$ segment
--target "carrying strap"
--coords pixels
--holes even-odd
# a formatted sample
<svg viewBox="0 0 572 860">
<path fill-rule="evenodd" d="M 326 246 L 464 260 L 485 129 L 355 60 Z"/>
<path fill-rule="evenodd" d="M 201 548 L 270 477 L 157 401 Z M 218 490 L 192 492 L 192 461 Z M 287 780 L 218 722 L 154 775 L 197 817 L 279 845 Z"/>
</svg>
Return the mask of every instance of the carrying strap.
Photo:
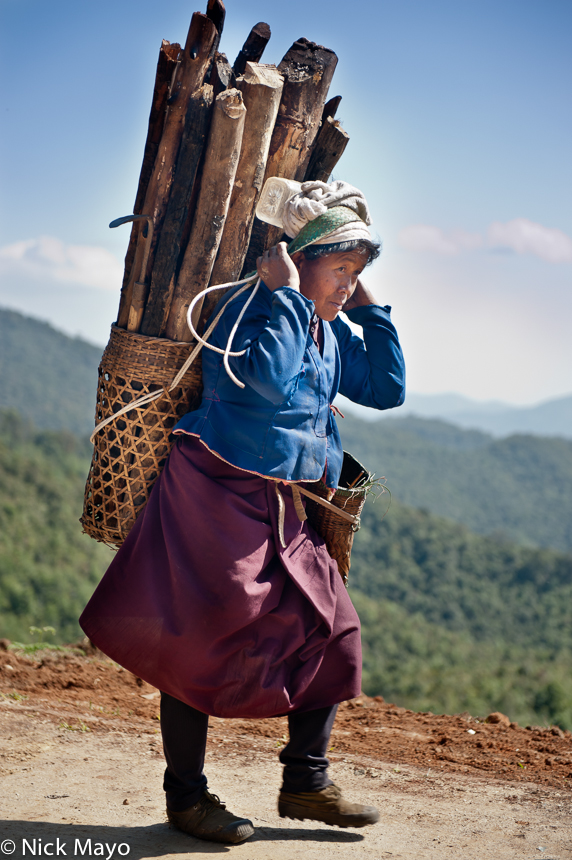
<svg viewBox="0 0 572 860">
<path fill-rule="evenodd" d="M 197 341 L 196 345 L 176 375 L 168 389 L 161 388 L 147 394 L 131 402 L 115 413 L 98 423 L 90 437 L 90 442 L 94 444 L 95 437 L 100 430 L 118 418 L 134 409 L 143 407 L 169 393 L 176 388 L 204 346 L 224 355 L 225 367 L 231 378 L 239 387 L 244 388 L 244 384 L 235 377 L 228 365 L 228 358 L 242 355 L 247 351 L 231 352 L 230 348 L 239 322 L 259 287 L 260 279 L 241 312 L 228 340 L 226 349 L 222 350 L 208 343 L 207 340 L 214 330 L 228 304 L 239 296 L 252 285 L 257 278 L 257 274 L 246 279 L 239 281 L 207 288 L 195 297 L 188 310 L 188 319 L 189 327 Z M 199 300 L 212 291 L 229 288 L 234 286 L 242 286 L 229 299 L 223 306 L 205 333 L 203 339 L 195 330 L 190 319 L 192 311 Z"/>
<path fill-rule="evenodd" d="M 307 515 L 301 500 L 301 493 L 314 501 L 332 511 L 334 514 L 351 523 L 353 532 L 359 531 L 360 525 L 360 517 L 349 513 L 340 508 L 323 498 L 302 487 L 299 484 L 291 483 L 289 485 L 292 491 L 294 506 L 299 520 L 303 522 L 308 519 Z M 280 543 L 283 549 L 287 546 L 284 535 L 285 511 L 285 502 L 279 488 L 280 480 L 271 479 L 275 481 L 275 489 L 278 500 L 278 534 Z"/>
</svg>

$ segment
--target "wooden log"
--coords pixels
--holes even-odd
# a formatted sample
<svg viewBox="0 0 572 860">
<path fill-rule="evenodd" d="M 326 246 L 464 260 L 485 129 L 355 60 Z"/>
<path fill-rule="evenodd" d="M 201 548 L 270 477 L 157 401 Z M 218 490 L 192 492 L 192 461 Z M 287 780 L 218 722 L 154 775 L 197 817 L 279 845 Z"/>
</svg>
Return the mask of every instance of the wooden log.
<svg viewBox="0 0 572 860">
<path fill-rule="evenodd" d="M 256 205 L 262 188 L 271 138 L 277 115 L 283 87 L 283 78 L 274 66 L 247 62 L 243 77 L 239 78 L 237 84 L 241 91 L 247 111 L 240 156 L 229 208 L 217 257 L 211 277 L 211 284 L 221 284 L 235 280 L 239 277 L 249 243 Z"/>
<path fill-rule="evenodd" d="M 284 78 L 284 88 L 276 125 L 272 136 L 265 177 L 278 176 L 302 181 L 305 175 L 313 144 L 319 129 L 323 109 L 337 61 L 335 52 L 302 38 L 292 45 L 278 67 Z M 257 257 L 281 239 L 282 231 L 255 219 L 250 245 L 242 272 L 246 273 L 255 270 Z"/>
<path fill-rule="evenodd" d="M 170 87 L 181 49 L 180 45 L 163 40 L 159 53 L 147 135 L 136 197 L 133 209 L 133 214 L 141 214 L 146 192 L 152 172 L 163 129 Z M 126 252 L 123 283 L 121 293 L 117 325 L 124 329 L 126 325 L 131 299 L 126 290 L 129 280 L 134 259 L 138 233 L 141 228 L 141 222 L 135 222 L 132 227 L 129 244 Z"/>
<path fill-rule="evenodd" d="M 338 109 L 342 99 L 342 97 L 338 95 L 333 97 L 327 101 L 324 107 L 322 114 L 321 124 L 323 125 L 328 117 L 335 118 Z"/>
<path fill-rule="evenodd" d="M 209 82 L 213 88 L 213 92 L 215 99 L 218 94 L 226 89 L 230 89 L 236 87 L 236 77 L 225 54 L 216 52 L 210 77 Z"/>
<path fill-rule="evenodd" d="M 251 62 L 258 63 L 271 36 L 271 31 L 269 25 L 263 22 L 258 22 L 252 29 L 236 59 L 233 68 L 234 72 L 238 76 L 243 74 L 246 67 L 246 62 Z"/>
<path fill-rule="evenodd" d="M 222 0 L 208 0 L 206 14 L 214 24 L 217 30 L 217 34 L 214 40 L 210 55 L 208 68 L 205 74 L 205 82 L 212 84 L 211 77 L 215 57 L 217 53 L 225 22 L 226 12 L 225 6 Z"/>
<path fill-rule="evenodd" d="M 141 333 L 153 336 L 162 336 L 164 332 L 176 278 L 184 228 L 195 181 L 209 131 L 213 101 L 213 91 L 211 85 L 205 84 L 190 97 L 185 123 L 185 127 L 177 161 L 176 170 L 161 234 L 156 251 L 149 290 L 140 327 Z"/>
<path fill-rule="evenodd" d="M 240 154 L 246 112 L 241 93 L 238 89 L 230 89 L 218 95 L 215 105 L 193 225 L 174 293 L 166 329 L 167 338 L 191 341 L 191 335 L 186 322 L 187 309 L 192 298 L 207 286 L 220 242 L 229 205 Z"/>
<path fill-rule="evenodd" d="M 349 141 L 349 135 L 341 126 L 339 122 L 330 116 L 326 120 L 318 133 L 305 176 L 305 181 L 318 180 L 327 182 L 331 174 L 342 155 Z"/>
<path fill-rule="evenodd" d="M 169 106 L 162 135 L 153 170 L 148 186 L 143 207 L 143 213 L 151 215 L 154 223 L 154 233 L 146 270 L 143 280 L 146 284 L 153 267 L 155 252 L 159 241 L 170 193 L 190 95 L 201 87 L 208 67 L 210 54 L 217 32 L 215 25 L 207 16 L 197 12 L 193 15 L 186 42 L 169 99 Z M 138 237 L 135 257 L 130 276 L 131 292 L 136 279 L 139 275 L 144 253 L 144 240 L 140 232 Z M 137 322 L 137 314 L 134 320 L 127 322 L 129 330 L 135 331 L 139 328 L 130 328 Z M 142 316 L 138 315 L 139 323 Z"/>
<path fill-rule="evenodd" d="M 220 0 L 208 0 L 206 14 L 213 22 L 218 31 L 219 41 L 223 30 L 226 13 L 225 4 Z"/>
</svg>

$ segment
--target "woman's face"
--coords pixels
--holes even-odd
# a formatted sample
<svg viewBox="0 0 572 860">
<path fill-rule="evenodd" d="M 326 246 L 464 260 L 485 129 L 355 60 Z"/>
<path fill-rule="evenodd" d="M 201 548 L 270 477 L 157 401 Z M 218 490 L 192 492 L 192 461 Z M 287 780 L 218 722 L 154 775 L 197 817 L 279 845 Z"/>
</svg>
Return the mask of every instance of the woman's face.
<svg viewBox="0 0 572 860">
<path fill-rule="evenodd" d="M 334 253 L 312 260 L 305 259 L 303 252 L 295 253 L 292 258 L 298 270 L 300 279 L 300 292 L 307 298 L 314 301 L 317 317 L 327 321 L 333 321 L 354 292 L 359 277 L 368 261 L 369 254 L 364 248 L 350 251 Z"/>
</svg>

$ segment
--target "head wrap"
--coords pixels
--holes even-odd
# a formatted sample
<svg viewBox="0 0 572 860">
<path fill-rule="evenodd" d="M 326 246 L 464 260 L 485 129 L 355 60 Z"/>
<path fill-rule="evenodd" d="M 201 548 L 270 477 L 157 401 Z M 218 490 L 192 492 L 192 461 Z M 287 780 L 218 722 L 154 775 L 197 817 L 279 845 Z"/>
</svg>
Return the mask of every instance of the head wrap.
<svg viewBox="0 0 572 860">
<path fill-rule="evenodd" d="M 341 242 L 372 239 L 367 227 L 371 222 L 367 201 L 361 191 L 346 182 L 340 180 L 329 184 L 318 181 L 302 182 L 301 191 L 288 201 L 282 216 L 286 234 L 295 240 L 289 246 L 289 254 L 295 253 L 311 244 L 331 244 Z"/>
</svg>

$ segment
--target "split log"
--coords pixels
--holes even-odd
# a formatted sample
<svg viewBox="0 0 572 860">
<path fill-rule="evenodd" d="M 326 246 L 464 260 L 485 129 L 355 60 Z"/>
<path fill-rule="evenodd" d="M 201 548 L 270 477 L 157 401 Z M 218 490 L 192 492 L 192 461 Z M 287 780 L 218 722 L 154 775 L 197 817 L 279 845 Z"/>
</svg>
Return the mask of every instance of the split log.
<svg viewBox="0 0 572 860">
<path fill-rule="evenodd" d="M 302 38 L 292 45 L 277 68 L 284 76 L 284 88 L 276 125 L 272 136 L 265 177 L 277 176 L 303 181 L 311 153 L 311 149 L 319 129 L 324 105 L 337 62 L 335 52 Z M 247 254 L 243 271 L 250 272 L 256 268 L 256 258 L 281 239 L 282 230 L 255 219 L 250 246 Z"/>
<path fill-rule="evenodd" d="M 190 95 L 202 86 L 217 31 L 211 19 L 200 13 L 194 13 L 191 22 L 185 46 L 169 100 L 169 106 L 162 135 L 153 170 L 148 186 L 143 207 L 143 214 L 149 214 L 154 220 L 154 233 L 146 271 L 141 279 L 146 284 L 152 270 L 155 253 L 158 244 L 169 199 L 179 147 L 184 129 L 184 123 Z M 127 289 L 128 295 L 131 296 L 135 279 L 139 274 L 144 253 L 144 239 L 140 232 L 138 237 L 136 251 Z M 127 323 L 128 330 L 137 331 L 132 325 L 136 325 L 137 317 L 141 321 L 140 315 L 132 315 L 132 320 Z"/>
<path fill-rule="evenodd" d="M 338 109 L 343 97 L 338 95 L 333 97 L 326 102 L 322 114 L 321 124 L 323 125 L 328 117 L 335 118 Z"/>
<path fill-rule="evenodd" d="M 213 88 L 213 93 L 215 98 L 224 90 L 236 87 L 236 77 L 225 54 L 221 53 L 216 53 L 211 71 L 209 82 Z"/>
<path fill-rule="evenodd" d="M 148 294 L 139 328 L 143 335 L 163 336 L 177 273 L 178 262 L 182 249 L 183 233 L 195 182 L 208 135 L 213 105 L 213 92 L 210 84 L 205 84 L 190 97 L 183 136 L 179 152 L 175 174 L 162 230 L 156 252 Z"/>
<path fill-rule="evenodd" d="M 327 182 L 331 174 L 342 155 L 349 141 L 349 136 L 338 121 L 329 116 L 320 129 L 310 159 L 304 181 L 317 180 Z"/>
<path fill-rule="evenodd" d="M 166 336 L 174 340 L 191 341 L 191 335 L 186 322 L 187 309 L 193 297 L 208 285 L 209 280 L 220 242 L 229 205 L 240 154 L 246 112 L 241 93 L 237 88 L 220 93 L 216 100 L 192 229 L 175 288 L 166 329 Z"/>
<path fill-rule="evenodd" d="M 234 72 L 238 76 L 243 74 L 245 70 L 247 62 L 259 63 L 266 46 L 271 36 L 271 31 L 269 25 L 263 22 L 258 22 L 252 29 L 236 59 L 233 68 Z"/>
<path fill-rule="evenodd" d="M 163 129 L 170 87 L 181 49 L 178 43 L 171 44 L 163 39 L 158 60 L 146 142 L 133 213 L 141 214 L 146 192 L 152 172 Z M 117 325 L 126 328 L 130 302 L 126 292 L 134 259 L 138 233 L 141 228 L 140 222 L 135 222 L 132 227 L 130 239 L 125 259 L 124 275 L 120 299 Z"/>
<path fill-rule="evenodd" d="M 241 91 L 247 111 L 240 156 L 229 208 L 217 257 L 211 278 L 211 284 L 221 284 L 236 280 L 240 274 L 250 239 L 255 210 L 262 188 L 271 138 L 276 120 L 283 87 L 283 78 L 274 66 L 247 62 L 243 76 L 238 79 L 237 85 Z"/>
<path fill-rule="evenodd" d="M 224 26 L 226 11 L 224 3 L 220 0 L 208 0 L 206 14 L 214 24 L 217 30 L 217 34 L 212 45 L 209 61 L 209 67 L 205 75 L 205 82 L 212 84 L 211 77 L 214 60 L 219 46 Z"/>
</svg>

